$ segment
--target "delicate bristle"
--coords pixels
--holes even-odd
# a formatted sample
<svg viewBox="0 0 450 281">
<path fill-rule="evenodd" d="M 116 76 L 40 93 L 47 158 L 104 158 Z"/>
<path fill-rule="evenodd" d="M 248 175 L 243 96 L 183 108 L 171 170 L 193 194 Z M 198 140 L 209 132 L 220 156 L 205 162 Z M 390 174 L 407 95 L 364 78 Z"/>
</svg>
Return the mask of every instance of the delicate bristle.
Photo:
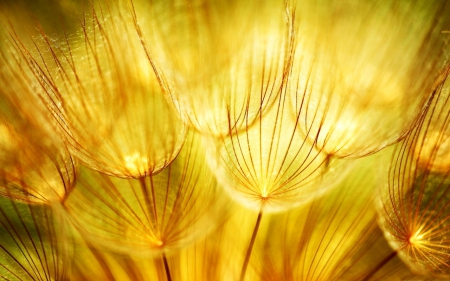
<svg viewBox="0 0 450 281">
<path fill-rule="evenodd" d="M 450 4 L 444 0 L 318 0 L 241 1 L 237 0 L 130 0 L 116 2 L 102 0 L 0 1 L 0 279 L 17 280 L 265 280 L 414 280 L 450 276 L 450 62 Z"/>
</svg>

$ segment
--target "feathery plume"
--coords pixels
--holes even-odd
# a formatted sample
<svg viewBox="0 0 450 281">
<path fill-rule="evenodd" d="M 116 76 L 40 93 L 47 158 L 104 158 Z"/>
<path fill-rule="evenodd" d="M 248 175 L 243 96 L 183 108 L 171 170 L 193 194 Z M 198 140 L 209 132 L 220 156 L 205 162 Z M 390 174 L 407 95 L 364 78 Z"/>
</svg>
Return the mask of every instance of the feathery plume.
<svg viewBox="0 0 450 281">
<path fill-rule="evenodd" d="M 441 32 L 450 26 L 450 6 L 447 1 L 382 1 L 319 1 L 296 2 L 295 51 L 292 70 L 287 86 L 294 111 L 294 118 L 300 115 L 299 129 L 306 134 L 312 142 L 329 153 L 341 157 L 358 157 L 373 153 L 403 138 L 416 123 L 436 86 L 435 81 L 444 68 L 443 60 L 449 49 L 448 40 Z"/>
<path fill-rule="evenodd" d="M 379 221 L 387 239 L 392 247 L 414 273 L 421 275 L 446 278 L 450 277 L 450 225 L 449 221 L 450 189 L 450 163 L 447 151 L 449 146 L 450 124 L 449 114 L 450 110 L 448 70 L 447 74 L 441 82 L 419 127 L 413 131 L 405 140 L 400 148 L 394 153 L 387 185 L 382 188 L 380 195 Z"/>
<path fill-rule="evenodd" d="M 166 74 L 174 90 L 169 93 L 178 103 L 181 114 L 190 126 L 201 133 L 220 137 L 236 131 L 244 130 L 247 125 L 253 121 L 275 102 L 286 79 L 287 69 L 289 65 L 291 25 L 290 14 L 283 1 L 249 1 L 245 3 L 233 1 L 201 1 L 162 1 L 154 4 L 155 22 L 149 34 L 154 34 L 156 60 L 164 61 L 160 64 L 168 67 Z"/>
<path fill-rule="evenodd" d="M 5 41 L 5 45 L 0 47 L 0 100 L 0 194 L 9 198 L 30 203 L 44 203 L 63 202 L 72 189 L 75 182 L 75 162 L 68 150 L 61 136 L 56 123 L 37 94 L 42 93 L 39 82 L 27 68 L 27 61 L 13 50 L 13 45 L 18 42 Z"/>
<path fill-rule="evenodd" d="M 173 163 L 156 175 L 151 175 L 145 178 L 135 179 L 121 179 L 107 176 L 85 170 L 80 174 L 79 183 L 73 193 L 64 204 L 65 209 L 77 228 L 93 243 L 101 249 L 109 249 L 113 251 L 124 253 L 132 252 L 136 255 L 146 256 L 164 253 L 183 247 L 203 236 L 213 227 L 220 222 L 223 215 L 226 199 L 219 191 L 214 176 L 209 170 L 204 159 L 205 155 L 197 134 L 190 133 L 180 153 Z"/>
<path fill-rule="evenodd" d="M 137 178 L 158 172 L 170 163 L 178 153 L 184 141 L 186 130 L 184 125 L 179 119 L 173 104 L 166 101 L 164 93 L 167 89 L 157 70 L 141 44 L 133 15 L 126 14 L 119 7 L 106 4 L 97 8 L 92 3 L 90 13 L 83 12 L 79 19 L 81 27 L 78 34 L 70 35 L 55 39 L 47 35 L 43 29 L 39 28 L 40 38 L 35 39 L 35 47 L 32 49 L 22 44 L 19 38 L 12 36 L 18 50 L 26 61 L 30 61 L 29 67 L 40 81 L 43 93 L 42 97 L 62 128 L 73 153 L 86 165 L 103 173 L 128 178 Z"/>
</svg>

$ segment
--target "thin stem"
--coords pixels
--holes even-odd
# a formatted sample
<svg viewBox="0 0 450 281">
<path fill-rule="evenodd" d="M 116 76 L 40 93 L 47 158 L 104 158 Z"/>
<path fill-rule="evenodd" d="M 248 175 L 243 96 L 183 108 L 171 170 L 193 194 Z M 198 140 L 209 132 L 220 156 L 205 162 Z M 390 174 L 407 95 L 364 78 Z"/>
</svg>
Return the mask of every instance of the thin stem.
<svg viewBox="0 0 450 281">
<path fill-rule="evenodd" d="M 162 256 L 163 261 L 166 274 L 167 279 L 168 281 L 172 281 L 172 280 L 169 267 L 168 263 L 167 258 L 164 252 L 163 251 Z"/>
<path fill-rule="evenodd" d="M 385 258 L 378 264 L 374 267 L 374 269 L 365 276 L 362 280 L 362 281 L 366 281 L 370 279 L 376 273 L 386 264 L 393 258 L 397 255 L 397 251 L 394 251 Z"/>
<path fill-rule="evenodd" d="M 242 281 L 244 280 L 246 272 L 251 255 L 253 247 L 259 228 L 262 217 L 262 210 L 261 210 L 258 215 L 257 219 L 253 232 L 246 254 L 242 268 L 240 278 L 239 280 Z"/>
</svg>

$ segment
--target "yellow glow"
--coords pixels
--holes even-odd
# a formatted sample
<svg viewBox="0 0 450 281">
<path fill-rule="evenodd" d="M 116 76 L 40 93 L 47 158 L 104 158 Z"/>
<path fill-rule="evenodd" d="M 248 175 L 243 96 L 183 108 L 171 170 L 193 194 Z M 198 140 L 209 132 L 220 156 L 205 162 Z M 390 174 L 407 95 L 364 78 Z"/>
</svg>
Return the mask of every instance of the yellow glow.
<svg viewBox="0 0 450 281">
<path fill-rule="evenodd" d="M 419 164 L 433 171 L 440 172 L 446 172 L 450 171 L 450 135 L 442 133 L 438 131 L 428 132 L 424 141 L 423 146 L 416 147 L 416 154 L 419 158 Z"/>
<path fill-rule="evenodd" d="M 409 242 L 414 246 L 420 246 L 420 244 L 424 242 L 424 235 L 421 231 L 423 227 L 421 227 L 410 237 Z"/>
<path fill-rule="evenodd" d="M 137 151 L 133 154 L 125 157 L 125 165 L 131 174 L 145 174 L 146 170 L 148 169 L 149 163 L 148 158 L 144 156 L 141 156 Z"/>
<path fill-rule="evenodd" d="M 232 134 L 217 141 L 214 151 L 210 152 L 210 161 L 216 174 L 230 193 L 232 197 L 250 209 L 259 210 L 263 208 L 265 212 L 275 212 L 293 208 L 310 201 L 336 184 L 345 173 L 344 163 L 331 161 L 329 166 L 325 165 L 328 155 L 307 141 L 302 133 L 290 119 L 289 104 L 284 105 L 280 100 L 279 105 L 271 108 L 266 114 L 264 118 L 242 132 Z"/>
<path fill-rule="evenodd" d="M 222 221 L 216 217 L 217 212 L 224 212 L 224 194 L 217 190 L 217 182 L 212 173 L 207 166 L 205 158 L 205 152 L 201 144 L 199 135 L 190 132 L 182 149 L 175 160 L 166 168 L 155 175 L 150 175 L 136 179 L 121 179 L 100 174 L 83 168 L 79 177 L 81 184 L 74 190 L 65 203 L 65 208 L 78 227 L 91 239 L 97 243 L 99 247 L 119 253 L 135 252 L 139 255 L 146 256 L 158 255 L 163 251 L 185 247 L 193 240 L 203 236 L 214 226 Z M 127 157 L 129 169 L 139 169 L 140 162 L 146 162 L 139 153 L 133 153 Z M 84 204 L 89 204 L 90 208 L 87 212 L 80 211 L 88 207 Z"/>
<path fill-rule="evenodd" d="M 436 88 L 448 75 L 450 1 L 344 0 L 174 0 L 78 1 L 68 0 L 0 1 L 0 54 L 0 196 L 0 227 L 0 276 L 6 279 L 65 280 L 200 280 L 274 281 L 279 280 L 404 280 L 429 279 L 440 274 L 448 279 L 450 255 L 450 147 L 449 118 L 435 123 L 436 117 L 448 116 L 449 106 L 433 107 L 435 98 L 449 105 L 448 88 Z M 21 132 L 21 126 L 2 126 L 2 119 L 22 115 L 31 120 L 49 134 L 42 137 L 33 127 L 30 134 Z M 46 112 L 40 116 L 28 96 L 33 96 Z M 379 221 L 372 200 L 380 196 Z M 2 99 L 11 94 L 11 113 L 2 110 L 10 105 Z M 29 207 L 11 199 L 47 205 Z M 56 217 L 59 229 L 48 229 Z M 414 278 L 410 272 L 432 276 Z M 51 141 L 62 138 L 61 147 Z M 68 256 L 60 255 L 59 248 L 68 252 Z"/>
<path fill-rule="evenodd" d="M 68 193 L 72 189 L 75 176 L 74 164 L 63 143 L 51 143 L 47 145 L 41 142 L 30 140 L 28 133 L 24 131 L 18 132 L 13 128 L 4 124 L 0 124 L 0 172 L 3 180 L 0 186 L 0 193 L 5 196 L 21 201 L 32 203 L 42 203 L 49 204 L 55 202 L 63 201 Z M 41 138 L 47 137 L 45 134 L 37 135 Z"/>
<path fill-rule="evenodd" d="M 77 60 L 76 67 L 84 70 L 78 74 L 65 58 L 67 49 L 57 52 L 60 64 L 64 70 L 56 84 L 59 95 L 53 98 L 65 105 L 58 109 L 63 112 L 67 125 L 66 136 L 74 154 L 85 164 L 94 169 L 107 174 L 119 176 L 136 178 L 158 172 L 170 163 L 178 153 L 183 143 L 187 129 L 185 124 L 181 121 L 172 100 L 166 99 L 166 86 L 159 76 L 158 71 L 154 69 L 138 37 L 130 15 L 121 14 L 107 17 L 95 24 L 95 30 L 87 29 L 83 36 L 72 42 L 73 55 Z M 114 26 L 108 23 L 114 21 Z M 101 35 L 100 28 L 105 34 Z"/>
<path fill-rule="evenodd" d="M 425 65 L 417 56 L 417 52 L 423 48 L 417 39 L 426 37 L 428 31 L 417 27 L 417 32 L 411 34 L 411 24 L 415 24 L 415 20 L 397 16 L 394 11 L 380 7 L 385 17 L 374 18 L 366 16 L 372 13 L 370 4 L 360 1 L 351 4 L 362 11 L 357 13 L 344 12 L 344 17 L 327 16 L 328 6 L 310 2 L 299 4 L 296 25 L 296 31 L 299 36 L 295 46 L 296 50 L 293 62 L 293 71 L 287 85 L 294 109 L 295 117 L 300 116 L 300 127 L 303 132 L 310 132 L 311 143 L 315 141 L 318 133 L 318 146 L 339 157 L 356 157 L 375 152 L 394 142 L 410 129 L 422 109 L 443 66 L 434 66 L 433 78 L 428 71 L 420 71 Z M 341 34 L 347 34 L 344 41 Z M 413 77 L 413 72 L 418 74 Z"/>
<path fill-rule="evenodd" d="M 233 131 L 242 131 L 246 125 L 253 123 L 258 116 L 275 101 L 280 92 L 283 82 L 283 74 L 286 68 L 287 57 L 286 56 L 288 40 L 287 33 L 290 24 L 285 20 L 285 11 L 282 2 L 266 2 L 258 4 L 260 11 L 257 18 L 253 18 L 253 11 L 243 21 L 247 27 L 244 35 L 235 42 L 226 37 L 224 42 L 214 41 L 203 46 L 204 51 L 216 48 L 218 44 L 222 44 L 223 49 L 231 49 L 228 51 L 220 51 L 209 57 L 197 57 L 190 54 L 186 57 L 177 58 L 182 61 L 189 59 L 189 66 L 196 66 L 197 69 L 184 70 L 179 65 L 175 54 L 171 58 L 175 73 L 172 78 L 175 88 L 172 94 L 179 101 L 179 105 L 186 122 L 201 133 L 222 137 Z M 184 45 L 195 44 L 195 42 L 184 42 L 180 49 L 184 49 Z M 244 23 L 240 22 L 235 28 L 238 33 L 239 27 Z M 168 49 L 161 51 L 167 55 Z M 208 74 L 203 74 L 204 70 L 208 70 Z M 178 33 L 166 35 L 173 36 Z"/>
</svg>

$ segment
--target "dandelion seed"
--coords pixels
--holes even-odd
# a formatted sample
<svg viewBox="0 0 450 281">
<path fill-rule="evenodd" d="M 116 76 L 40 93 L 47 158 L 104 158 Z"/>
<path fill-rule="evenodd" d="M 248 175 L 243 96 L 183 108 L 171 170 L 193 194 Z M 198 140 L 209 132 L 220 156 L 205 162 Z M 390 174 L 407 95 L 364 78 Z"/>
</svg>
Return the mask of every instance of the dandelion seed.
<svg viewBox="0 0 450 281">
<path fill-rule="evenodd" d="M 273 212 L 287 210 L 305 203 L 325 192 L 339 181 L 345 173 L 344 166 L 348 166 L 350 162 L 335 161 L 332 156 L 326 154 L 307 142 L 306 138 L 295 125 L 289 117 L 289 110 L 284 100 L 285 96 L 281 95 L 277 104 L 256 123 L 247 128 L 244 132 L 233 132 L 228 136 L 217 141 L 213 140 L 210 146 L 215 148 L 209 152 L 210 157 L 208 159 L 213 170 L 231 197 L 248 208 L 258 211 Z"/>
<path fill-rule="evenodd" d="M 185 246 L 203 236 L 220 221 L 219 214 L 224 211 L 225 202 L 216 188 L 216 183 L 204 160 L 204 152 L 199 141 L 199 136 L 190 133 L 186 143 L 174 162 L 158 174 L 138 179 L 120 179 L 98 174 L 84 170 L 80 175 L 79 184 L 72 194 L 64 204 L 66 210 L 80 232 L 88 238 L 91 243 L 102 249 L 108 249 L 121 253 L 127 253 L 131 251 L 136 255 L 147 256 L 155 255 L 172 251 Z M 87 204 L 92 207 L 86 209 Z"/>
<path fill-rule="evenodd" d="M 449 223 L 450 188 L 449 171 L 447 165 L 447 154 L 442 152 L 446 147 L 447 137 L 450 127 L 448 115 L 449 110 L 448 87 L 447 78 L 439 87 L 419 127 L 413 131 L 394 155 L 388 185 L 381 191 L 380 204 L 380 223 L 391 246 L 415 274 L 448 278 L 450 274 L 450 249 L 448 244 L 450 240 Z"/>
<path fill-rule="evenodd" d="M 0 194 L 9 198 L 30 203 L 39 203 L 50 204 L 56 202 L 63 202 L 72 189 L 75 179 L 75 163 L 59 133 L 56 123 L 41 101 L 37 99 L 35 86 L 38 82 L 31 73 L 26 71 L 26 63 L 18 58 L 17 54 L 6 48 L 0 48 L 0 62 L 1 66 L 0 83 L 5 86 L 0 89 Z M 12 60 L 7 60 L 9 55 Z"/>
<path fill-rule="evenodd" d="M 0 194 L 32 205 L 0 198 L 0 276 L 6 279 L 45 280 L 413 280 L 433 277 L 412 277 L 408 268 L 419 274 L 448 277 L 449 260 L 448 209 L 448 92 L 442 84 L 448 74 L 449 10 L 447 1 L 369 1 L 257 1 L 220 0 L 130 1 L 120 3 L 61 0 L 57 2 L 0 1 Z M 392 248 L 388 245 L 377 225 L 371 202 L 372 171 L 360 169 L 363 162 L 338 160 L 369 155 L 405 137 L 392 160 L 377 162 L 379 167 L 392 165 L 387 186 L 380 191 L 379 223 Z M 65 240 L 66 221 L 55 220 L 55 214 L 71 221 L 71 240 Z M 73 155 L 81 160 L 80 175 L 75 177 Z M 201 143 L 195 132 L 187 132 L 187 127 L 212 139 Z M 338 183 L 353 166 L 355 173 L 342 184 Z M 230 196 L 223 195 L 212 172 Z M 228 206 L 228 196 L 239 204 Z M 212 236 L 204 236 L 218 225 Z"/>
<path fill-rule="evenodd" d="M 389 278 L 393 279 L 397 276 L 408 276 L 409 272 L 399 259 L 392 258 L 380 267 L 376 266 L 392 253 L 377 226 L 375 205 L 373 201 L 377 184 L 376 175 L 376 163 L 380 162 L 387 158 L 388 154 L 384 153 L 358 160 L 357 167 L 333 190 L 312 202 L 286 214 L 277 214 L 270 217 L 270 226 L 265 233 L 261 233 L 262 243 L 255 249 L 253 266 L 260 280 L 369 280 L 367 275 L 377 273 L 375 280 L 384 274 L 393 274 L 393 268 L 403 269 Z"/>
<path fill-rule="evenodd" d="M 267 108 L 271 106 L 279 94 L 285 78 L 289 61 L 289 35 L 290 23 L 283 3 L 250 1 L 238 5 L 232 1 L 201 1 L 197 6 L 193 3 L 181 1 L 174 11 L 165 6 L 161 13 L 171 13 L 170 19 L 163 18 L 164 22 L 158 25 L 159 29 L 155 31 L 160 42 L 166 42 L 160 53 L 170 61 L 164 65 L 172 66 L 169 71 L 174 89 L 171 94 L 179 103 L 179 108 L 187 123 L 193 128 L 202 133 L 217 136 L 224 136 L 233 131 L 243 130 L 247 124 L 253 122 Z"/>
<path fill-rule="evenodd" d="M 89 167 L 104 173 L 121 177 L 132 177 L 137 178 L 158 172 L 170 163 L 178 153 L 185 137 L 186 128 L 180 120 L 173 105 L 165 100 L 164 92 L 168 90 L 158 72 L 147 55 L 138 37 L 135 23 L 132 17 L 127 15 L 116 6 L 108 6 L 109 15 L 105 16 L 101 7 L 97 9 L 91 6 L 91 13 L 81 15 L 81 37 L 67 35 L 54 41 L 40 28 L 42 39 L 35 42 L 35 50 L 24 46 L 19 39 L 12 36 L 18 50 L 25 58 L 31 61 L 30 67 L 40 81 L 45 102 L 61 126 L 73 154 Z M 137 152 L 148 161 L 141 161 L 130 168 L 126 158 Z"/>
<path fill-rule="evenodd" d="M 242 132 L 231 131 L 229 135 L 211 144 L 212 149 L 209 154 L 208 160 L 217 177 L 232 198 L 247 208 L 258 211 L 258 215 L 245 256 L 239 280 L 245 280 L 246 272 L 263 214 L 273 212 L 285 211 L 309 202 L 321 195 L 337 184 L 345 172 L 343 160 L 337 161 L 308 143 L 305 136 L 298 129 L 295 122 L 290 119 L 286 96 L 282 93 L 273 107 L 256 123 L 249 126 Z"/>
<path fill-rule="evenodd" d="M 447 4 L 431 2 L 410 4 L 387 1 L 382 4 L 348 1 L 327 1 L 327 6 L 313 2 L 297 2 L 296 27 L 296 44 L 292 72 L 287 85 L 296 118 L 300 114 L 299 128 L 304 132 L 308 132 L 310 141 L 331 154 L 341 157 L 357 157 L 373 153 L 401 139 L 416 123 L 434 89 L 434 83 L 444 66 L 441 59 L 445 54 L 447 47 L 446 39 L 441 36 L 442 27 L 450 25 L 447 15 L 450 8 Z"/>
</svg>

